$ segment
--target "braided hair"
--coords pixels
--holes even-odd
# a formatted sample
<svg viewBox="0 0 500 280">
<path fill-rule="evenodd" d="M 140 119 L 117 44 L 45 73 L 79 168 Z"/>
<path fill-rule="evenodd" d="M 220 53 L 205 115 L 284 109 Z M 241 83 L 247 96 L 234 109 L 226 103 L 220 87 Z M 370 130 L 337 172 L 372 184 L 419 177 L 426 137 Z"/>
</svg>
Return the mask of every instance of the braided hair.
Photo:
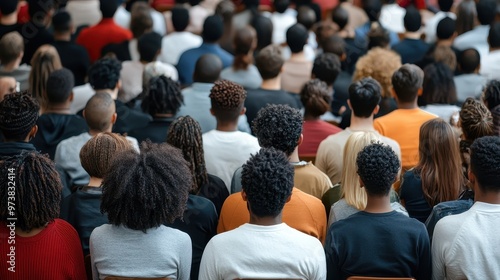
<svg viewBox="0 0 500 280">
<path fill-rule="evenodd" d="M 190 191 L 191 194 L 197 194 L 202 186 L 208 183 L 208 176 L 205 163 L 201 128 L 198 122 L 189 116 L 177 118 L 170 126 L 167 136 L 166 142 L 182 150 L 185 160 L 189 162 L 192 176 L 193 178 L 193 186 Z"/>
<path fill-rule="evenodd" d="M 486 105 L 490 111 L 497 106 L 500 105 L 500 80 L 491 80 L 487 85 L 484 91 L 483 96 L 483 101 Z"/>
<path fill-rule="evenodd" d="M 0 129 L 7 141 L 24 141 L 38 120 L 40 107 L 36 99 L 32 98 L 29 93 L 26 91 L 6 95 L 4 99 L 0 104 Z"/>
<path fill-rule="evenodd" d="M 330 109 L 331 97 L 329 94 L 328 87 L 326 83 L 318 79 L 314 79 L 307 82 L 302 89 L 300 93 L 300 99 L 305 109 L 304 115 L 317 119 L 326 112 Z"/>
<path fill-rule="evenodd" d="M 150 80 L 149 85 L 147 89 L 145 98 L 141 106 L 143 111 L 148 113 L 153 117 L 157 114 L 170 114 L 175 115 L 183 103 L 183 96 L 181 92 L 180 85 L 174 81 L 170 78 L 162 75 L 162 76 L 155 77 Z"/>
</svg>

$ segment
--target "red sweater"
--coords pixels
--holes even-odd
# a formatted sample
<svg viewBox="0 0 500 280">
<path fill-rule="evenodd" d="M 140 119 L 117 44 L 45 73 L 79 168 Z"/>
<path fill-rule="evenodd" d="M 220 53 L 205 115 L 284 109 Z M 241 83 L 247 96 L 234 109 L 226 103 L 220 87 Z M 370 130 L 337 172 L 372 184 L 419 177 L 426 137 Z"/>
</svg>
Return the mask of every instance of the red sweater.
<svg viewBox="0 0 500 280">
<path fill-rule="evenodd" d="M 298 150 L 299 155 L 309 155 L 316 154 L 320 143 L 328 136 L 342 131 L 342 129 L 326 122 L 321 120 L 315 120 L 313 121 L 304 121 L 303 128 L 303 132 L 304 139 Z"/>
<path fill-rule="evenodd" d="M 74 228 L 68 223 L 60 219 L 54 219 L 46 228 L 36 235 L 32 237 L 27 237 L 15 236 L 15 244 L 8 244 L 8 238 L 10 231 L 4 222 L 0 222 L 0 279 L 5 280 L 25 280 L 29 279 L 46 280 L 66 280 L 71 279 L 86 280 L 86 273 L 84 265 L 83 253 L 78 235 Z M 15 272 L 8 271 L 10 264 L 7 262 L 11 259 L 8 255 L 11 251 L 11 246 L 15 246 Z"/>
<path fill-rule="evenodd" d="M 102 19 L 98 24 L 83 30 L 81 32 L 77 39 L 76 43 L 85 47 L 90 57 L 92 63 L 99 59 L 101 56 L 101 52 L 102 48 L 109 44 L 116 43 L 120 43 L 132 39 L 132 33 L 128 30 L 121 27 L 116 24 L 112 18 L 110 19 Z"/>
</svg>

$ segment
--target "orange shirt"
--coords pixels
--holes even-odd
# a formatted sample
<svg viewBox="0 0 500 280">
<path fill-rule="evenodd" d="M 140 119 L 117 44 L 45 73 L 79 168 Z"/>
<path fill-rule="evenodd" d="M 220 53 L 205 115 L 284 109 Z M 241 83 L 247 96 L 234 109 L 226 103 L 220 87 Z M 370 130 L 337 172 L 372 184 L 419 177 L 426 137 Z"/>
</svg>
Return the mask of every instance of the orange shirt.
<svg viewBox="0 0 500 280">
<path fill-rule="evenodd" d="M 437 118 L 437 116 L 424 111 L 418 108 L 413 109 L 398 109 L 382 117 L 375 119 L 374 124 L 375 129 L 382 135 L 397 141 L 401 149 L 402 168 L 409 168 L 414 166 L 418 163 L 419 157 L 419 135 L 422 124 L 431 119 Z"/>
<path fill-rule="evenodd" d="M 290 201 L 284 205 L 282 218 L 283 222 L 289 226 L 309 235 L 317 237 L 323 244 L 325 239 L 327 227 L 325 208 L 320 200 L 293 187 L 292 195 Z M 243 199 L 240 193 L 236 193 L 229 196 L 223 204 L 217 229 L 217 233 L 220 233 L 232 230 L 244 224 L 249 222 L 250 218 L 249 212 L 247 208 L 247 204 Z"/>
</svg>

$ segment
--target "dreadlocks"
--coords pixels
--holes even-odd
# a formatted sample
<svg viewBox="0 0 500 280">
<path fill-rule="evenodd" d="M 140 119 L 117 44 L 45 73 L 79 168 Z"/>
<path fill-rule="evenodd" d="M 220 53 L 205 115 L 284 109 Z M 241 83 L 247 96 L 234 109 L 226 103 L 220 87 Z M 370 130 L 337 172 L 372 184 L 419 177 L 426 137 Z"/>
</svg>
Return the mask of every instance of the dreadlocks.
<svg viewBox="0 0 500 280">
<path fill-rule="evenodd" d="M 143 111 L 149 113 L 153 117 L 157 114 L 170 114 L 175 115 L 183 103 L 183 96 L 181 92 L 180 85 L 174 81 L 170 78 L 163 76 L 158 76 L 160 77 L 155 77 L 150 80 L 148 88 L 146 95 L 142 104 Z"/>
<path fill-rule="evenodd" d="M 4 99 L 0 104 L 0 129 L 7 141 L 24 141 L 32 129 L 36 124 L 39 114 L 40 107 L 37 101 L 26 92 L 23 92 L 6 95 Z"/>
</svg>

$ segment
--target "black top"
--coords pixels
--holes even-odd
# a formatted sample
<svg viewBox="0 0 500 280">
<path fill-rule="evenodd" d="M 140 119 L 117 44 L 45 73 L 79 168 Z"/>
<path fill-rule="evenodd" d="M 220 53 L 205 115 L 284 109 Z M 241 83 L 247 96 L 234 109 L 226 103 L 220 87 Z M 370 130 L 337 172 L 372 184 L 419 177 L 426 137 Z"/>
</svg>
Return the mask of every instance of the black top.
<svg viewBox="0 0 500 280">
<path fill-rule="evenodd" d="M 410 63 L 413 64 L 417 63 L 423 59 L 429 49 L 430 46 L 422 40 L 418 39 L 410 39 L 406 38 L 395 45 L 391 48 L 401 56 L 402 64 Z"/>
<path fill-rule="evenodd" d="M 362 211 L 352 215 L 346 219 L 335 222 L 329 228 L 325 243 L 325 249 L 327 265 L 327 279 L 345 279 L 351 276 L 394 277 L 412 277 L 420 280 L 431 279 L 431 258 L 429 238 L 425 226 L 416 220 L 407 217 L 395 211 L 377 214 Z"/>
<path fill-rule="evenodd" d="M 19 24 L 9 25 L 4 25 L 0 24 L 0 38 L 1 38 L 6 34 L 14 31 L 18 31 L 19 27 Z"/>
<path fill-rule="evenodd" d="M 189 195 L 187 206 L 182 219 L 177 219 L 174 223 L 166 226 L 178 229 L 186 233 L 190 236 L 192 243 L 192 254 L 191 279 L 198 279 L 200 264 L 204 249 L 211 238 L 216 235 L 218 218 L 214 205 L 208 199 L 194 195 Z"/>
<path fill-rule="evenodd" d="M 108 53 L 114 53 L 119 61 L 128 61 L 132 60 L 130 53 L 129 46 L 129 42 L 131 41 L 126 41 L 119 43 L 115 44 L 111 44 L 107 45 L 102 49 L 101 54 L 103 56 L 104 56 Z"/>
<path fill-rule="evenodd" d="M 117 119 L 115 124 L 113 127 L 113 132 L 122 134 L 137 129 L 146 127 L 151 120 L 152 122 L 152 117 L 148 114 L 146 114 L 140 111 L 132 109 L 128 107 L 122 102 L 118 100 L 115 100 Z"/>
<path fill-rule="evenodd" d="M 24 151 L 36 151 L 36 150 L 35 146 L 31 143 L 23 142 L 2 142 L 4 143 L 0 143 L 0 159 L 13 156 L 19 155 Z"/>
<path fill-rule="evenodd" d="M 88 132 L 88 127 L 85 120 L 81 117 L 77 115 L 67 114 L 48 113 L 41 115 L 37 121 L 38 131 L 35 137 L 31 141 L 35 146 L 39 150 L 43 153 L 48 153 L 51 159 L 54 159 L 56 148 L 61 141 L 74 136 L 79 135 L 85 132 Z"/>
<path fill-rule="evenodd" d="M 345 46 L 346 57 L 345 61 L 342 62 L 342 69 L 346 71 L 350 74 L 352 75 L 354 73 L 356 62 L 357 64 L 358 59 L 362 56 L 367 52 L 366 48 L 363 43 L 361 43 L 353 38 L 344 38 Z"/>
<path fill-rule="evenodd" d="M 64 41 L 55 41 L 52 45 L 56 48 L 60 57 L 62 65 L 73 73 L 75 78 L 75 86 L 86 84 L 85 80 L 90 63 L 90 59 L 87 52 L 85 48 L 72 42 Z"/>
<path fill-rule="evenodd" d="M 31 21 L 19 27 L 18 32 L 23 36 L 25 44 L 24 55 L 21 63 L 31 64 L 31 60 L 34 54 L 39 47 L 45 44 L 52 44 L 54 40 L 52 35 L 44 26 L 36 25 Z"/>
<path fill-rule="evenodd" d="M 348 89 L 352 82 L 352 75 L 345 71 L 341 71 L 338 76 L 333 85 L 334 92 L 332 101 L 331 106 L 331 112 L 338 117 L 338 113 L 342 106 L 348 107 L 347 105 L 347 101 L 349 98 L 349 94 Z"/>
<path fill-rule="evenodd" d="M 219 215 L 224 202 L 229 195 L 229 192 L 223 180 L 216 176 L 208 174 L 208 184 L 202 185 L 198 194 L 198 195 L 208 199 L 214 204 L 216 210 Z"/>
<path fill-rule="evenodd" d="M 138 129 L 133 130 L 129 132 L 129 136 L 133 137 L 137 139 L 140 144 L 144 140 L 149 139 L 154 143 L 163 143 L 167 140 L 167 135 L 170 124 L 175 120 L 175 117 L 171 117 L 167 118 L 155 118 L 145 127 Z"/>
<path fill-rule="evenodd" d="M 418 220 L 425 224 L 428 217 L 432 211 L 432 207 L 427 201 L 424 196 L 422 188 L 422 183 L 420 175 L 416 174 L 414 169 L 411 169 L 404 174 L 400 190 L 400 198 L 404 201 L 405 207 L 408 212 L 409 216 Z"/>
</svg>

